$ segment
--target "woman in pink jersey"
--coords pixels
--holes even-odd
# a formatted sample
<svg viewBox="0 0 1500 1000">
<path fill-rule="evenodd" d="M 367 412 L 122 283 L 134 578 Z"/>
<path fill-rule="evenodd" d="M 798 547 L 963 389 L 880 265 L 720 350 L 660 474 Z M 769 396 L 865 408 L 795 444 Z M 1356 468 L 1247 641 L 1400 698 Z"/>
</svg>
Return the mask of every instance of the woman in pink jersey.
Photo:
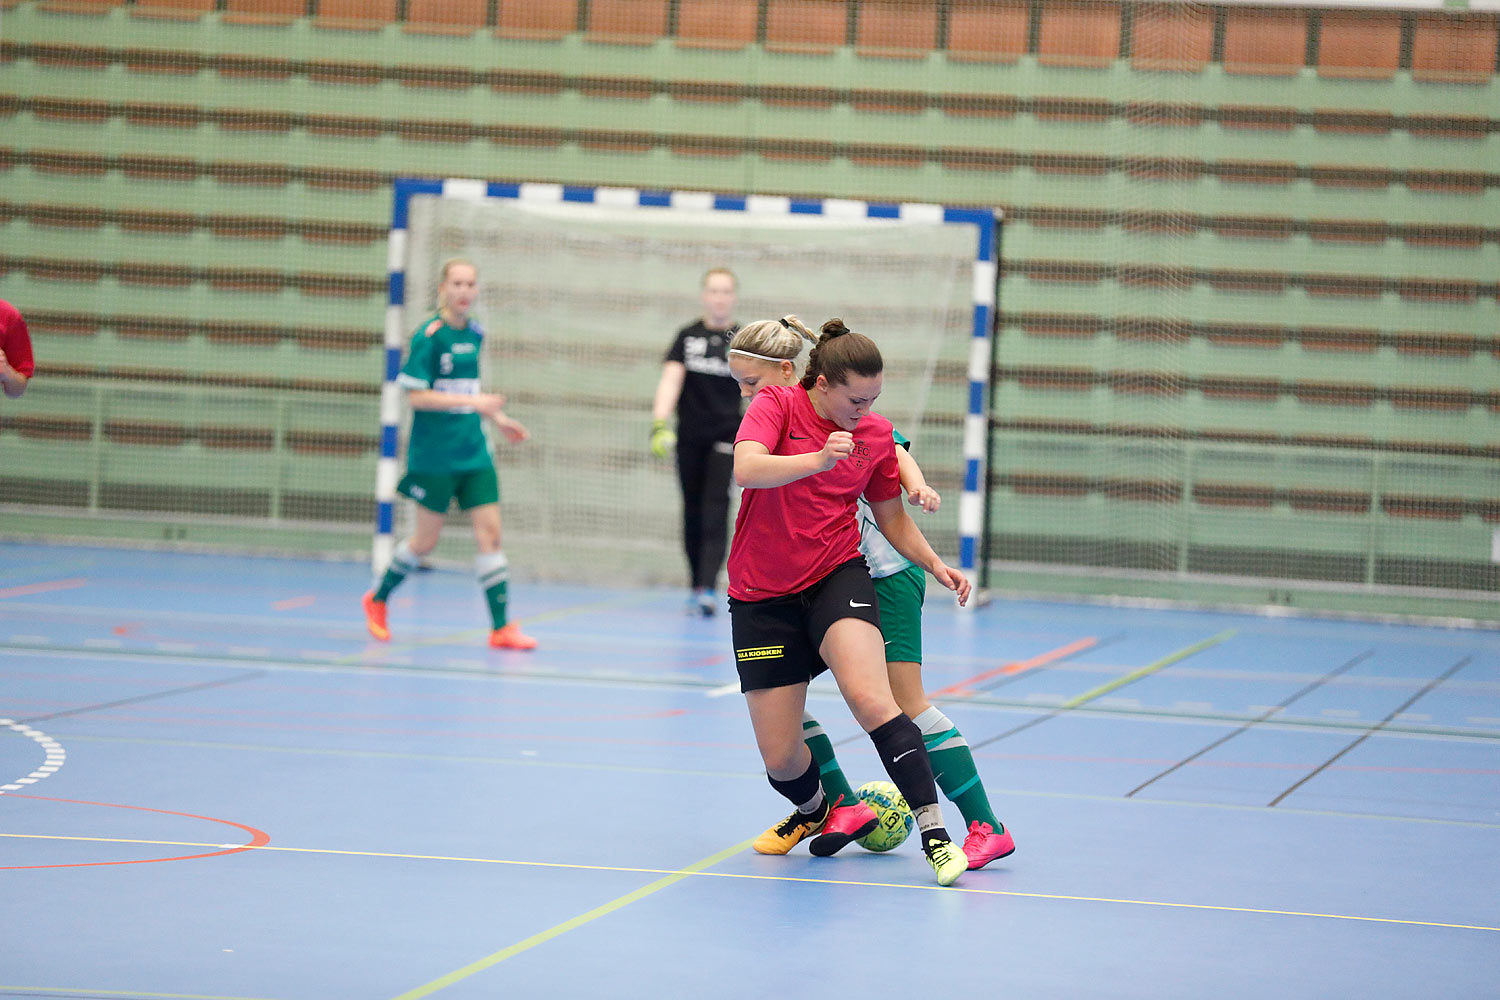
<svg viewBox="0 0 1500 1000">
<path fill-rule="evenodd" d="M 737 667 L 760 751 L 772 786 L 797 808 L 754 842 L 757 852 L 782 855 L 811 834 L 810 852 L 825 857 L 874 829 L 877 817 L 864 803 L 829 803 L 823 795 L 817 768 L 803 740 L 802 725 L 808 682 L 830 668 L 855 718 L 870 736 L 886 770 L 914 812 L 927 858 L 942 885 L 952 884 L 967 868 L 967 859 L 945 831 L 930 763 L 919 728 L 899 709 L 889 686 L 875 590 L 860 550 L 855 500 L 864 495 L 881 530 L 896 549 L 966 601 L 971 587 L 963 575 L 940 560 L 902 506 L 891 423 L 870 410 L 882 387 L 883 363 L 875 343 L 835 319 L 825 323 L 798 386 L 770 386 L 755 394 L 735 439 L 734 480 L 744 489 L 728 562 L 730 606 Z M 813 337 L 794 316 L 776 322 Z"/>
<path fill-rule="evenodd" d="M 0 299 L 0 389 L 7 398 L 18 398 L 24 394 L 27 385 L 34 373 L 34 362 L 28 326 L 19 310 L 5 300 Z"/>
</svg>

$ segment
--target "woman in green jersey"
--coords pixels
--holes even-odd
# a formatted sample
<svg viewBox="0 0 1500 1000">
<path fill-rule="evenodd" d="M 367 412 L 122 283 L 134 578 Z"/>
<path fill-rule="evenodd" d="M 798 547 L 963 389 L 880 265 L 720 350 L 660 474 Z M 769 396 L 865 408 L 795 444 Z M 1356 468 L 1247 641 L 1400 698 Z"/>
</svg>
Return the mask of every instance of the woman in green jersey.
<svg viewBox="0 0 1500 1000">
<path fill-rule="evenodd" d="M 406 362 L 397 378 L 414 412 L 408 447 L 407 468 L 397 490 L 417 503 L 414 533 L 395 547 L 391 562 L 375 589 L 363 596 L 363 605 L 370 633 L 379 640 L 389 640 L 386 602 L 391 592 L 435 548 L 451 501 L 469 513 L 477 548 L 475 572 L 492 616 L 491 647 L 526 650 L 536 648 L 536 640 L 522 633 L 516 623 L 507 621 L 508 563 L 502 549 L 498 481 L 484 427 L 487 419 L 513 444 L 529 438 L 526 428 L 503 412 L 504 396 L 480 390 L 479 368 L 483 333 L 468 314 L 477 296 L 477 269 L 472 262 L 458 257 L 443 263 L 437 297 L 438 309 L 414 333 Z"/>
</svg>

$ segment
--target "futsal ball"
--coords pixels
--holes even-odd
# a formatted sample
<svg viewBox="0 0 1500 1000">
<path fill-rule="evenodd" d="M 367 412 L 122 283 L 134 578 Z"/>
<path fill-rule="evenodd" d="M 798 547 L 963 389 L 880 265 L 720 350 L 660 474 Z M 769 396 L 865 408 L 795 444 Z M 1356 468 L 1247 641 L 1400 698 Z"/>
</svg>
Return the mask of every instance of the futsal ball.
<svg viewBox="0 0 1500 1000">
<path fill-rule="evenodd" d="M 856 789 L 856 795 L 877 814 L 879 823 L 875 830 L 857 841 L 862 847 L 875 852 L 886 852 L 904 843 L 915 827 L 915 820 L 906 801 L 895 785 L 887 781 L 871 781 Z"/>
</svg>

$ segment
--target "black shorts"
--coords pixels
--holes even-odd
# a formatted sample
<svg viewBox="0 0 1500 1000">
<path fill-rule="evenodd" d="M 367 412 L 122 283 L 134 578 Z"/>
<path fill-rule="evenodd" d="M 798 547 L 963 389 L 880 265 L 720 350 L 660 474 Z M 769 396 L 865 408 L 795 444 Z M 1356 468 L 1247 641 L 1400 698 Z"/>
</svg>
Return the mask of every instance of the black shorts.
<svg viewBox="0 0 1500 1000">
<path fill-rule="evenodd" d="M 856 618 L 880 627 L 877 595 L 863 556 L 858 556 L 836 567 L 824 578 L 801 592 L 760 601 L 743 601 L 729 597 L 733 639 L 742 692 L 806 683 L 828 668 L 817 651 L 830 627 L 841 618 Z"/>
</svg>

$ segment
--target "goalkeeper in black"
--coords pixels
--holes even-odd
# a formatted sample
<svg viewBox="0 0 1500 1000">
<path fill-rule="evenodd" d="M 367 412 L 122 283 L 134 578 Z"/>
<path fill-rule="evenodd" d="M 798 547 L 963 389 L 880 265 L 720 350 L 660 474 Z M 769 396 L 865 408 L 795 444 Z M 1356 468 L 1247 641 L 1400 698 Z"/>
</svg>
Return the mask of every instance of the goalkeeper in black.
<svg viewBox="0 0 1500 1000">
<path fill-rule="evenodd" d="M 653 455 L 664 459 L 674 447 L 683 502 L 682 515 L 683 541 L 690 577 L 689 612 L 707 617 L 715 614 L 719 602 L 714 593 L 727 550 L 729 494 L 733 465 L 733 443 L 741 417 L 740 389 L 728 369 L 726 350 L 736 327 L 731 317 L 736 303 L 737 281 L 728 268 L 712 268 L 704 274 L 701 287 L 702 317 L 678 332 L 664 359 L 661 377 L 654 396 L 650 445 Z M 669 417 L 676 411 L 677 431 L 670 429 Z"/>
</svg>

